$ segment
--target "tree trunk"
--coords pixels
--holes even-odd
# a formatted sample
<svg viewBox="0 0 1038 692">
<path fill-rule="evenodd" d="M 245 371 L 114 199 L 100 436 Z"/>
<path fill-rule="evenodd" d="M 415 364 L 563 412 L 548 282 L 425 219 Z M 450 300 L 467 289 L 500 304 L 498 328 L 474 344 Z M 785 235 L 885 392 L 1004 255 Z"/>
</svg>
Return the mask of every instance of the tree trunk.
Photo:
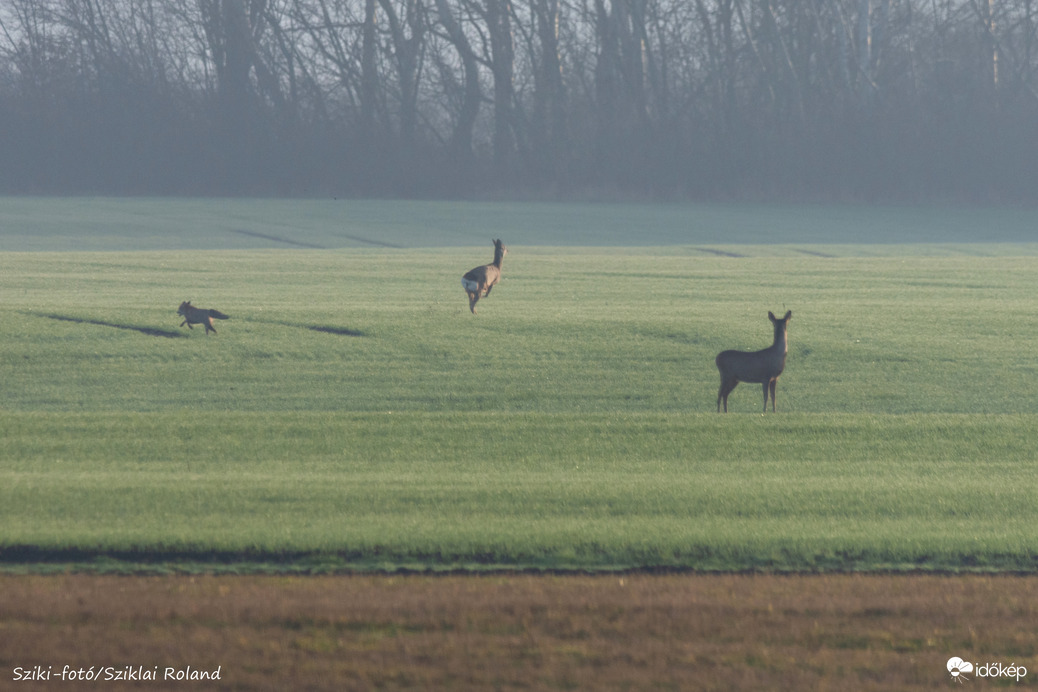
<svg viewBox="0 0 1038 692">
<path fill-rule="evenodd" d="M 377 16 L 376 11 L 376 0 L 365 0 L 365 8 L 362 41 L 360 107 L 360 142 L 371 143 L 375 138 L 375 108 L 378 89 L 378 79 L 376 59 L 378 50 L 376 31 Z"/>
<path fill-rule="evenodd" d="M 488 29 L 490 33 L 492 70 L 494 85 L 494 128 L 493 143 L 495 163 L 500 174 L 506 172 L 510 164 L 514 148 L 513 113 L 514 46 L 511 24 L 511 4 L 509 0 L 485 0 L 486 4 Z"/>
<path fill-rule="evenodd" d="M 436 0 L 440 21 L 448 35 L 449 39 L 461 58 L 464 75 L 464 94 L 463 101 L 451 138 L 451 151 L 465 160 L 471 158 L 473 132 L 482 96 L 479 80 L 479 69 L 477 59 L 461 26 L 453 15 L 450 0 Z"/>
<path fill-rule="evenodd" d="M 559 0 L 533 0 L 531 4 L 532 18 L 540 50 L 540 59 L 534 70 L 535 93 L 534 91 L 532 146 L 535 159 L 541 172 L 551 173 L 554 179 L 560 174 L 565 154 L 561 149 L 566 141 L 566 117 L 564 100 L 565 96 L 559 42 Z"/>
<path fill-rule="evenodd" d="M 405 0 L 403 18 L 399 16 L 391 0 L 379 0 L 380 5 L 386 13 L 393 43 L 400 93 L 399 122 L 399 133 L 403 146 L 407 149 L 413 147 L 417 122 L 417 85 L 421 52 L 424 39 L 425 25 L 423 17 L 424 9 L 419 0 Z"/>
</svg>

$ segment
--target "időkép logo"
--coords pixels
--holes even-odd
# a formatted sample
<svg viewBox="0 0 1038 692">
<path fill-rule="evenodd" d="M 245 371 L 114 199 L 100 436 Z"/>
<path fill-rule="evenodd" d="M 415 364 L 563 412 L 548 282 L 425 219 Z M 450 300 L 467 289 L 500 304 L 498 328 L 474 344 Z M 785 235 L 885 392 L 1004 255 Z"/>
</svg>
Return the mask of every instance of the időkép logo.
<svg viewBox="0 0 1038 692">
<path fill-rule="evenodd" d="M 959 657 L 952 657 L 947 662 L 946 667 L 953 680 L 960 683 L 971 678 L 1003 679 L 1014 679 L 1018 682 L 1027 675 L 1027 668 L 1023 666 L 1018 666 L 1014 663 L 1007 665 L 1000 663 L 972 663 Z"/>
</svg>

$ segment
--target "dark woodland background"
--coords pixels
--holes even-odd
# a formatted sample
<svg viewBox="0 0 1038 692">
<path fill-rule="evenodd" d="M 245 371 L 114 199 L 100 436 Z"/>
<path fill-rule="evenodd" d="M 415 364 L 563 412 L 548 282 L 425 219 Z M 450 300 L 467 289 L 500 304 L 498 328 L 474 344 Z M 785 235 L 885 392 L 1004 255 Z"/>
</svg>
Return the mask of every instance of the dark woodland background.
<svg viewBox="0 0 1038 692">
<path fill-rule="evenodd" d="M 1038 197 L 1038 0 L 0 0 L 0 194 L 224 195 L 779 200 L 874 202 L 1035 203 Z"/>
</svg>

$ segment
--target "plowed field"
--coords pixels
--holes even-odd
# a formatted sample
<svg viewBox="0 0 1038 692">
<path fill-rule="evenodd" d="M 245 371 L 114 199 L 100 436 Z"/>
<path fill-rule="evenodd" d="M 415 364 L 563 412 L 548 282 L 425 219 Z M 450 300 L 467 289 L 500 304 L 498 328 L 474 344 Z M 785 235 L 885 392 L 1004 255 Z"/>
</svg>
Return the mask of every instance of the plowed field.
<svg viewBox="0 0 1038 692">
<path fill-rule="evenodd" d="M 1028 669 L 1018 682 L 1026 684 L 1038 677 L 1035 630 L 1038 619 L 1038 578 L 1002 576 L 866 575 L 648 575 L 570 576 L 511 574 L 482 576 L 198 576 L 129 577 L 84 575 L 12 576 L 0 578 L 0 655 L 4 689 L 35 690 L 140 689 L 158 690 L 585 689 L 589 690 L 934 689 L 954 682 L 945 665 L 954 656 L 976 664 L 975 670 L 962 676 L 975 686 L 1018 681 L 1006 677 L 1009 666 Z M 219 680 L 190 681 L 218 671 Z M 117 681 L 118 675 L 142 680 Z"/>
</svg>

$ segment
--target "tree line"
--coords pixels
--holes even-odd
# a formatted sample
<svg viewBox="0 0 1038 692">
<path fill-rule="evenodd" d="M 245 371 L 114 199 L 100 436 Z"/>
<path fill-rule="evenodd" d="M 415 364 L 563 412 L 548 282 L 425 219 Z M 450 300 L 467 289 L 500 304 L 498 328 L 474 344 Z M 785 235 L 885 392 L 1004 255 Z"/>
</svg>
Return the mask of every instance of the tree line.
<svg viewBox="0 0 1038 692">
<path fill-rule="evenodd" d="M 365 195 L 435 196 L 610 196 L 658 198 L 1034 202 L 1038 152 L 1038 0 L 4 0 L 0 5 L 0 191 L 9 193 Z"/>
</svg>

